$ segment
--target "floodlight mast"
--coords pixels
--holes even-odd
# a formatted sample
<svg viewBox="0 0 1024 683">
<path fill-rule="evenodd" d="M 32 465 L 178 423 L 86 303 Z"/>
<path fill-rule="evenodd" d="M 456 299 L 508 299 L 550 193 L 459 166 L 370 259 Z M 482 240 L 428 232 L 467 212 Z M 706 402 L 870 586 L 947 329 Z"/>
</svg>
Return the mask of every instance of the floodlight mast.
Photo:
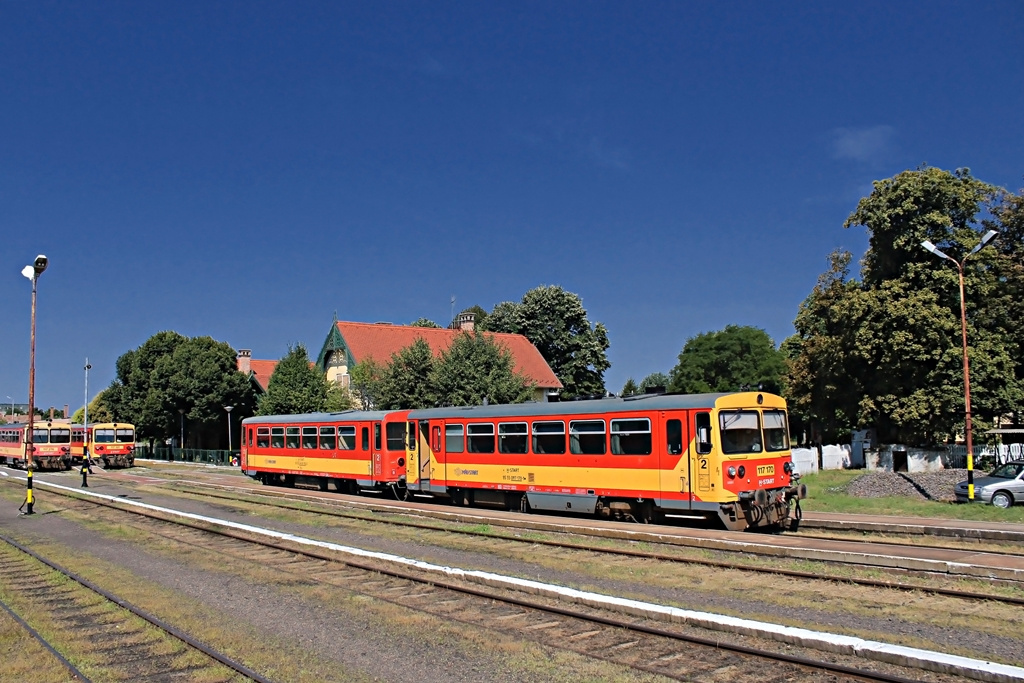
<svg viewBox="0 0 1024 683">
<path fill-rule="evenodd" d="M 922 242 L 922 247 L 935 255 L 953 262 L 958 267 L 961 316 L 965 409 L 965 432 L 968 479 L 968 500 L 972 502 L 975 498 L 974 491 L 972 423 L 969 376 L 969 360 L 968 351 L 964 285 L 964 267 L 968 258 L 979 251 L 990 242 L 998 233 L 994 230 L 988 230 L 977 245 L 960 261 L 949 256 L 940 250 L 930 241 L 926 240 Z"/>
<path fill-rule="evenodd" d="M 35 358 L 36 308 L 38 278 L 46 269 L 48 265 L 47 256 L 39 254 L 33 264 L 23 268 L 21 274 L 31 281 L 32 285 L 31 304 L 30 359 L 29 378 L 29 400 L 25 442 L 26 452 L 26 515 L 34 514 L 34 498 L 32 474 L 34 467 L 34 410 Z"/>
</svg>

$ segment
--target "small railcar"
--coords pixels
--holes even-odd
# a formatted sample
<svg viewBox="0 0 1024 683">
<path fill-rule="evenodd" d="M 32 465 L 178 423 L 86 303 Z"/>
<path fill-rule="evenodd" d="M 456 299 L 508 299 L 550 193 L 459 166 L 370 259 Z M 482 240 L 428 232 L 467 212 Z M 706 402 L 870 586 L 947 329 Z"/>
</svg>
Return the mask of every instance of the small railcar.
<svg viewBox="0 0 1024 683">
<path fill-rule="evenodd" d="M 243 473 L 268 485 L 293 486 L 297 483 L 315 484 L 325 491 L 332 481 L 335 489 L 345 493 L 355 493 L 360 490 L 399 491 L 405 476 L 406 450 L 405 423 L 401 414 L 381 411 L 346 411 L 335 413 L 317 413 L 294 415 L 251 417 L 242 421 L 243 439 L 240 462 Z"/>
<path fill-rule="evenodd" d="M 716 517 L 730 530 L 786 525 L 792 501 L 807 495 L 793 470 L 785 400 L 762 391 L 726 394 L 682 395 L 667 394 L 573 402 L 539 403 L 416 410 L 407 412 L 407 490 L 447 498 L 459 505 L 495 505 L 513 509 L 592 514 L 644 522 L 661 521 L 666 515 Z"/>
<path fill-rule="evenodd" d="M 89 425 L 87 432 L 87 445 L 93 461 L 102 461 L 104 468 L 130 467 L 134 466 L 134 455 L 136 448 L 136 434 L 135 425 L 128 423 L 96 423 Z M 75 459 L 76 464 L 81 462 L 84 457 L 84 451 L 79 450 Z"/>
<path fill-rule="evenodd" d="M 27 423 L 0 425 L 0 463 L 23 469 L 27 464 L 27 442 L 28 430 L 32 428 L 33 454 L 33 468 L 41 470 L 65 470 L 71 467 L 73 450 L 77 447 L 80 452 L 84 437 L 84 428 L 80 425 L 52 422 L 41 422 L 37 421 L 31 424 Z"/>
</svg>

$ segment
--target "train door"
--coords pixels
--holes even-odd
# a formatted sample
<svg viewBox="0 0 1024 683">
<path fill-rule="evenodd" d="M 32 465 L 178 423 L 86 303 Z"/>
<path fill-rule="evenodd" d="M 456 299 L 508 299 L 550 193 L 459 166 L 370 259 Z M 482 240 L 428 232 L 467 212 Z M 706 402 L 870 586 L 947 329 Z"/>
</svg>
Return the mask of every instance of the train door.
<svg viewBox="0 0 1024 683">
<path fill-rule="evenodd" d="M 420 455 L 420 479 L 429 481 L 432 480 L 433 468 L 433 454 L 430 447 L 430 442 L 429 421 L 423 420 L 418 422 L 418 440 Z M 410 425 L 410 429 L 415 429 L 417 423 L 413 422 Z"/>
<path fill-rule="evenodd" d="M 692 472 L 689 451 L 689 426 L 686 419 L 686 413 L 661 413 L 662 425 L 661 433 L 665 436 L 665 447 L 663 451 L 663 460 L 659 464 L 659 469 L 663 474 L 661 479 L 663 500 L 681 496 L 687 509 L 690 505 L 689 493 L 692 479 Z"/>
<path fill-rule="evenodd" d="M 407 424 L 407 448 L 406 481 L 406 488 L 410 490 L 422 490 L 423 484 L 420 475 L 420 461 L 421 453 L 416 437 L 415 422 L 409 421 Z"/>
<path fill-rule="evenodd" d="M 714 466 L 711 460 L 712 421 L 710 412 L 704 411 L 694 413 L 694 434 L 690 446 L 690 456 L 688 460 L 690 467 L 690 507 L 693 508 L 694 498 L 707 497 L 711 492 L 711 472 Z"/>
</svg>

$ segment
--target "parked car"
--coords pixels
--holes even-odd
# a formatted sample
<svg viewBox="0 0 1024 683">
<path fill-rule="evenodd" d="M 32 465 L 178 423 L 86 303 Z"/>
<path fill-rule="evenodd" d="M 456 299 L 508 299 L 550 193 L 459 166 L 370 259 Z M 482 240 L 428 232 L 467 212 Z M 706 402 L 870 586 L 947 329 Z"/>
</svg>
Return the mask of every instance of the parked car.
<svg viewBox="0 0 1024 683">
<path fill-rule="evenodd" d="M 975 499 L 1002 508 L 1009 508 L 1016 502 L 1024 502 L 1024 460 L 1005 463 L 987 475 L 975 478 L 974 482 L 975 490 Z M 957 502 L 968 502 L 968 483 L 964 481 L 955 486 L 955 494 Z"/>
</svg>

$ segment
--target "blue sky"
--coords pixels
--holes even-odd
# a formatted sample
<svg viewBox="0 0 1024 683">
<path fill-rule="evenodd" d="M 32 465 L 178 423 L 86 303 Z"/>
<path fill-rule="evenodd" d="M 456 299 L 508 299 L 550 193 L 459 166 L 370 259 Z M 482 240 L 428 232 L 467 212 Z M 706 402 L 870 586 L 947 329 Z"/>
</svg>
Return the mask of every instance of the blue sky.
<svg viewBox="0 0 1024 683">
<path fill-rule="evenodd" d="M 834 247 L 864 253 L 866 235 L 841 225 L 874 181 L 924 163 L 945 168 L 968 167 L 981 179 L 1015 191 L 1024 185 L 1024 3 L 1014 2 L 559 3 L 33 2 L 0 2 L 0 284 L 5 313 L 0 332 L 0 400 L 27 401 L 30 287 L 19 271 L 40 252 L 52 263 L 39 282 L 37 405 L 82 404 L 84 359 L 89 356 L 93 391 L 110 384 L 116 358 L 163 328 L 223 340 L 260 358 L 278 358 L 296 341 L 318 352 L 336 310 L 342 320 L 406 323 L 423 316 L 446 323 L 453 293 L 460 308 L 516 299 L 539 284 L 557 284 L 582 296 L 591 320 L 604 322 L 610 333 L 608 388 L 617 392 L 627 378 L 670 369 L 687 338 L 731 324 L 760 326 L 780 343 Z"/>
</svg>

